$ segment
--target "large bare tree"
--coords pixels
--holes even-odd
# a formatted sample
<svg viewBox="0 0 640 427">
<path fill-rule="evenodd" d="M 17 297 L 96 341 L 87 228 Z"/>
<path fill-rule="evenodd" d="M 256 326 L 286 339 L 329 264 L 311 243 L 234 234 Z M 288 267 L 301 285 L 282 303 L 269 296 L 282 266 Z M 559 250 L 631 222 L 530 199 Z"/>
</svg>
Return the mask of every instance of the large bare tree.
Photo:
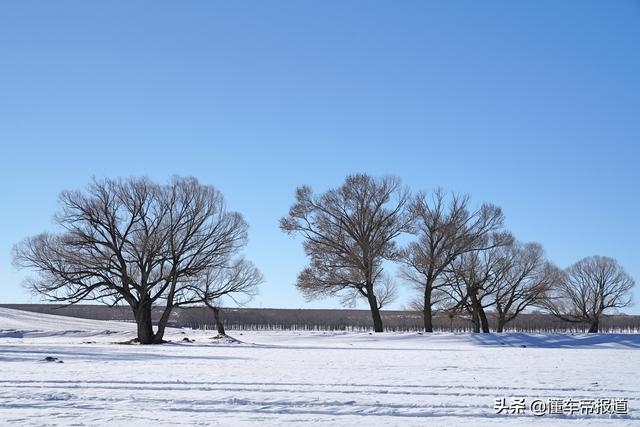
<svg viewBox="0 0 640 427">
<path fill-rule="evenodd" d="M 543 304 L 549 291 L 558 278 L 559 270 L 546 260 L 542 246 L 536 243 L 521 244 L 517 241 L 512 244 L 502 247 L 499 251 L 502 257 L 502 262 L 496 264 L 495 280 L 492 295 L 497 321 L 496 332 L 503 332 L 505 325 L 516 317 L 527 308 Z"/>
<path fill-rule="evenodd" d="M 308 299 L 345 293 L 351 296 L 354 292 L 367 300 L 371 311 L 375 332 L 383 332 L 383 326 L 380 314 L 380 297 L 376 292 L 382 278 L 384 261 L 398 259 L 399 251 L 395 241 L 398 236 L 410 229 L 411 219 L 405 208 L 409 197 L 408 190 L 402 187 L 399 179 L 392 177 L 375 178 L 364 174 L 349 175 L 342 186 L 316 196 L 308 186 L 299 187 L 296 192 L 296 201 L 289 211 L 288 216 L 281 219 L 280 228 L 290 234 L 301 234 L 304 238 L 304 250 L 310 261 L 308 266 L 299 274 L 296 285 Z"/>
<path fill-rule="evenodd" d="M 416 219 L 415 228 L 417 239 L 405 248 L 402 255 L 402 266 L 399 271 L 400 277 L 412 285 L 420 295 L 422 300 L 420 305 L 423 315 L 425 332 L 433 332 L 432 315 L 434 306 L 442 301 L 440 289 L 448 285 L 444 275 L 455 260 L 464 254 L 476 251 L 486 250 L 504 244 L 501 240 L 492 239 L 489 237 L 503 226 L 504 216 L 500 208 L 490 204 L 484 204 L 477 210 L 469 209 L 469 196 L 454 194 L 448 195 L 441 189 L 437 189 L 430 194 L 419 193 L 411 204 L 411 211 Z"/>
<path fill-rule="evenodd" d="M 63 301 L 72 304 L 82 301 L 94 300 L 114 305 L 124 301 L 132 308 L 137 325 L 137 339 L 145 344 L 162 342 L 165 328 L 173 307 L 197 302 L 198 295 L 192 291 L 194 284 L 204 283 L 203 278 L 213 269 L 224 268 L 246 243 L 248 226 L 240 214 L 226 209 L 222 194 L 213 187 L 202 185 L 194 178 L 174 177 L 168 185 L 160 185 L 143 178 L 94 180 L 85 191 L 65 191 L 59 196 L 60 210 L 54 218 L 61 229 L 58 233 L 45 233 L 29 238 L 14 247 L 14 260 L 17 266 L 35 270 L 37 276 L 28 281 L 28 287 L 34 292 L 54 301 Z M 165 306 L 158 321 L 157 331 L 153 332 L 152 307 L 161 303 Z"/>
<path fill-rule="evenodd" d="M 599 333 L 599 321 L 606 310 L 622 308 L 631 305 L 631 297 L 630 292 L 635 284 L 634 280 L 617 261 L 611 258 L 602 256 L 593 256 L 584 258 L 566 269 L 565 273 L 557 283 L 547 301 L 546 306 L 552 314 L 563 320 L 574 323 L 589 323 L 589 333 Z"/>
</svg>

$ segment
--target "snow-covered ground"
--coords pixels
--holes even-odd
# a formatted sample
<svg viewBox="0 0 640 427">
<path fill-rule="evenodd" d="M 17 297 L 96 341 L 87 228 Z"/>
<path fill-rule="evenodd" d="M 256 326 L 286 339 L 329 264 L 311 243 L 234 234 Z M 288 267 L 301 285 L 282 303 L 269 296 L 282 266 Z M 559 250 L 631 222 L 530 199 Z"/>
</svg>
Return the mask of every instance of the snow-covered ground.
<svg viewBox="0 0 640 427">
<path fill-rule="evenodd" d="M 506 334 L 475 335 L 395 333 L 247 332 L 233 334 L 243 343 L 215 343 L 211 332 L 171 330 L 166 337 L 174 342 L 158 346 L 116 344 L 134 337 L 132 324 L 60 317 L 0 308 L 0 425 L 216 425 L 311 423 L 319 425 L 531 425 L 640 425 L 640 335 L 540 335 Z M 628 399 L 628 415 L 547 415 L 534 417 L 527 406 L 535 399 Z M 509 404 L 513 398 L 525 398 L 525 414 L 495 414 L 495 399 L 504 397 Z M 48 356 L 60 359 L 63 363 L 42 361 Z M 186 336 L 195 342 L 181 341 Z"/>
</svg>

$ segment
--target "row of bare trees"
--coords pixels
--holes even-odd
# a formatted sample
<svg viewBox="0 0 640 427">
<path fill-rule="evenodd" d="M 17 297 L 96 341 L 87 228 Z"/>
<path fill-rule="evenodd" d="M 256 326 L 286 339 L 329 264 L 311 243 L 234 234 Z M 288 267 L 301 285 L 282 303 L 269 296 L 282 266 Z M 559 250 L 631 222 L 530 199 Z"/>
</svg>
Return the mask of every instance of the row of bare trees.
<svg viewBox="0 0 640 427">
<path fill-rule="evenodd" d="M 540 244 L 518 242 L 504 227 L 504 215 L 499 207 L 486 203 L 475 209 L 471 208 L 468 195 L 448 194 L 441 189 L 412 196 L 396 177 L 375 178 L 364 174 L 349 175 L 341 187 L 316 195 L 306 185 L 297 189 L 295 203 L 280 223 L 281 229 L 290 234 L 302 234 L 304 249 L 310 264 L 299 274 L 296 285 L 308 299 L 340 295 L 344 302 L 352 304 L 358 297 L 365 298 L 370 308 L 375 332 L 384 331 L 379 309 L 396 295 L 395 285 L 384 269 L 391 261 L 400 264 L 398 277 L 411 286 L 419 296 L 410 305 L 422 312 L 425 332 L 433 332 L 432 318 L 435 310 L 470 316 L 476 332 L 489 332 L 486 310 L 495 311 L 498 332 L 523 311 L 533 307 L 544 309 L 565 321 L 590 324 L 589 332 L 597 332 L 599 320 L 605 311 L 628 306 L 634 281 L 614 259 L 599 256 L 586 258 L 565 270 L 561 270 L 548 261 Z M 401 245 L 397 242 L 402 234 L 414 237 L 408 244 Z"/>
<path fill-rule="evenodd" d="M 60 211 L 54 216 L 60 230 L 56 233 L 44 233 L 27 239 L 14 247 L 14 261 L 17 266 L 34 270 L 37 275 L 26 283 L 30 290 L 51 300 L 72 304 L 82 301 L 98 301 L 113 305 L 124 302 L 130 306 L 137 325 L 137 338 L 142 344 L 161 343 L 172 311 L 177 307 L 204 304 L 215 309 L 222 298 L 252 296 L 263 277 L 256 267 L 239 254 L 246 244 L 248 225 L 240 214 L 227 209 L 222 194 L 213 187 L 200 184 L 196 179 L 175 177 L 166 185 L 156 184 L 145 178 L 93 180 L 85 192 L 65 191 L 59 196 Z M 164 306 L 155 331 L 152 316 L 152 306 Z"/>
<path fill-rule="evenodd" d="M 396 177 L 375 178 L 364 174 L 349 175 L 342 186 L 316 196 L 308 186 L 297 188 L 295 203 L 279 224 L 286 233 L 302 235 L 309 265 L 299 274 L 296 285 L 307 298 L 341 295 L 343 302 L 352 306 L 359 298 L 368 301 L 375 332 L 384 331 L 380 309 L 396 297 L 395 281 L 385 269 L 390 262 L 400 263 L 399 276 L 419 293 L 414 305 L 422 312 L 425 331 L 432 332 L 433 310 L 469 315 L 476 331 L 489 331 L 486 310 L 494 310 L 498 319 L 498 331 L 528 307 L 542 307 L 565 321 L 590 323 L 590 331 L 597 332 L 599 319 L 605 311 L 628 306 L 634 281 L 612 258 L 588 257 L 563 272 L 546 260 L 541 245 L 518 243 L 504 228 L 504 216 L 500 208 L 488 203 L 471 210 L 468 197 L 437 191 L 412 196 Z M 19 267 L 33 269 L 37 274 L 26 283 L 30 290 L 58 302 L 98 301 L 113 305 L 128 303 L 137 324 L 137 339 L 144 344 L 162 342 L 168 320 L 174 308 L 195 305 L 210 307 L 220 327 L 219 304 L 225 298 L 238 302 L 252 297 L 263 280 L 260 271 L 240 254 L 246 244 L 248 225 L 240 214 L 227 209 L 222 194 L 213 187 L 200 184 L 196 179 L 175 177 L 165 186 L 143 178 L 94 180 L 85 191 L 65 191 L 59 196 L 60 209 L 54 218 L 59 227 L 58 233 L 45 233 L 26 239 L 14 247 L 14 263 Z M 155 332 L 152 307 L 163 307 Z M 408 244 L 399 244 L 401 236 L 414 236 Z"/>
</svg>

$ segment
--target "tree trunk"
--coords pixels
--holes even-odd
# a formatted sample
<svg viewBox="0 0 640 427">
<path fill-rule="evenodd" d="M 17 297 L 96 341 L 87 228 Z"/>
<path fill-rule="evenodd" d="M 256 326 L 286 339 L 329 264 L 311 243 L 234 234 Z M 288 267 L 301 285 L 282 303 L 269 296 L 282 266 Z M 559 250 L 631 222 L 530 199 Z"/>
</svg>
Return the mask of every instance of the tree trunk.
<svg viewBox="0 0 640 427">
<path fill-rule="evenodd" d="M 154 343 L 160 344 L 165 342 L 163 339 L 164 333 L 172 311 L 174 307 L 168 303 L 164 311 L 158 322 L 157 331 L 154 336 Z"/>
<path fill-rule="evenodd" d="M 431 293 L 433 292 L 428 287 L 425 291 L 424 297 L 423 316 L 424 326 L 425 332 L 429 332 L 429 333 L 433 332 L 432 319 Z"/>
<path fill-rule="evenodd" d="M 479 333 L 480 331 L 480 322 L 478 310 L 476 305 L 474 304 L 472 307 L 472 316 L 473 332 L 475 333 Z"/>
<path fill-rule="evenodd" d="M 598 333 L 599 331 L 599 319 L 595 319 L 591 324 L 590 329 L 589 327 L 588 333 Z"/>
<path fill-rule="evenodd" d="M 152 324 L 151 307 L 151 301 L 143 299 L 134 310 L 134 315 L 137 325 L 137 339 L 142 344 L 154 344 L 154 336 Z"/>
<path fill-rule="evenodd" d="M 500 333 L 504 332 L 504 328 L 507 323 L 507 316 L 505 312 L 503 311 L 499 311 L 496 313 L 498 316 L 498 323 L 496 326 L 496 332 Z"/>
<path fill-rule="evenodd" d="M 373 321 L 374 327 L 374 332 L 383 332 L 383 326 L 380 313 L 377 302 L 376 298 L 372 291 L 369 291 L 367 299 L 369 303 Z"/>
<path fill-rule="evenodd" d="M 218 334 L 222 336 L 225 336 L 226 334 L 225 330 L 224 325 L 220 317 L 219 308 L 220 307 L 213 306 L 212 309 L 214 314 L 214 318 Z"/>
<path fill-rule="evenodd" d="M 489 333 L 490 331 L 487 317 L 485 312 L 483 308 L 480 306 L 478 310 L 479 316 L 481 322 L 482 328 L 482 332 L 485 333 Z"/>
<path fill-rule="evenodd" d="M 480 306 L 475 294 L 470 292 L 469 297 L 471 305 L 471 310 L 473 326 L 473 333 L 480 333 L 480 317 L 479 312 Z"/>
</svg>

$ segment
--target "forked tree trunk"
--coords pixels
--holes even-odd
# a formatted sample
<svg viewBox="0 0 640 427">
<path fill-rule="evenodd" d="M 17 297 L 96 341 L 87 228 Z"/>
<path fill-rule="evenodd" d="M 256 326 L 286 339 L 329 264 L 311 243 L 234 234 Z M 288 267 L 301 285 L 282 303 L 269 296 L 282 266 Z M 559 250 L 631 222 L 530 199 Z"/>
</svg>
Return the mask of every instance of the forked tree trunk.
<svg viewBox="0 0 640 427">
<path fill-rule="evenodd" d="M 588 332 L 589 333 L 598 333 L 599 331 L 599 319 L 595 319 L 591 324 L 589 329 Z"/>
<path fill-rule="evenodd" d="M 383 326 L 381 317 L 376 298 L 372 291 L 370 291 L 367 298 L 369 303 L 373 321 L 374 327 L 374 332 L 383 332 Z"/>
<path fill-rule="evenodd" d="M 431 295 L 431 289 L 427 288 L 425 291 L 424 297 L 423 316 L 424 326 L 425 332 L 433 332 L 432 319 Z"/>
<path fill-rule="evenodd" d="M 154 343 L 159 344 L 165 342 L 163 338 L 165 332 L 166 326 L 170 318 L 171 313 L 174 307 L 168 303 L 166 307 L 158 322 L 157 330 L 154 336 Z"/>
<path fill-rule="evenodd" d="M 215 322 L 218 334 L 222 336 L 225 336 L 226 334 L 225 330 L 224 325 L 220 317 L 219 309 L 220 308 L 216 306 L 212 307 Z"/>
</svg>

